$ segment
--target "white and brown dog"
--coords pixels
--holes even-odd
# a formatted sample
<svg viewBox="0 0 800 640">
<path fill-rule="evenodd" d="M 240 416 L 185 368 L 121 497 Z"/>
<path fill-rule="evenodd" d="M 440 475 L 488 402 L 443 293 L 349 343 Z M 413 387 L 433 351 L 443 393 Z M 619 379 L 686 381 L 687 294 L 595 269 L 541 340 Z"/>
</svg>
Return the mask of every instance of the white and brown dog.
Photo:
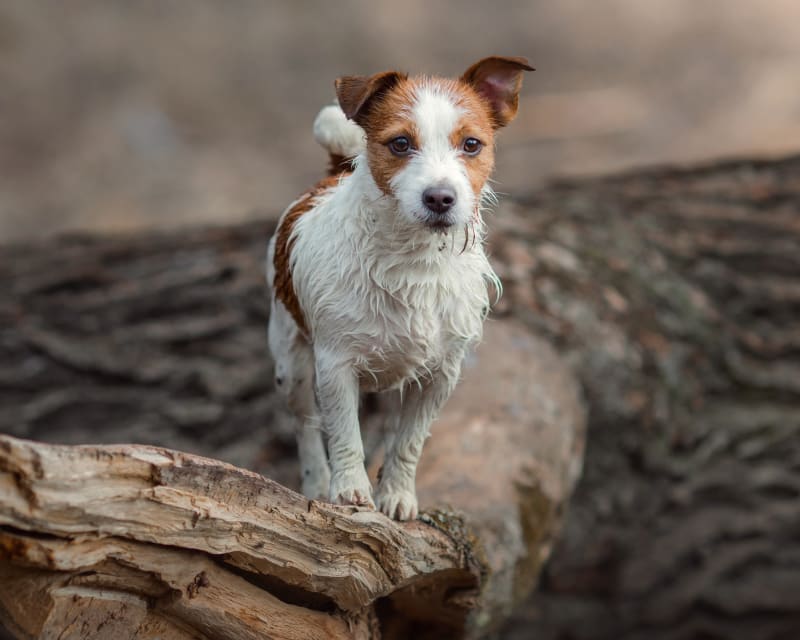
<svg viewBox="0 0 800 640">
<path fill-rule="evenodd" d="M 366 77 L 342 77 L 335 82 L 339 106 L 323 108 L 314 125 L 316 139 L 331 152 L 332 174 L 295 202 L 283 214 L 268 250 L 267 277 L 273 291 L 268 340 L 275 362 L 276 383 L 298 421 L 297 434 L 304 495 L 314 498 L 324 497 L 341 504 L 373 506 L 372 489 L 365 467 L 358 415 L 359 391 L 390 391 L 397 401 L 375 502 L 383 513 L 400 520 L 414 519 L 418 511 L 415 489 L 416 467 L 431 423 L 457 383 L 465 353 L 481 338 L 483 322 L 489 308 L 489 287 L 501 288 L 483 250 L 484 229 L 480 206 L 495 197 L 487 182 L 493 167 L 495 131 L 515 117 L 523 72 L 532 69 L 523 58 L 489 57 L 474 64 L 459 78 L 412 77 L 392 71 Z"/>
</svg>

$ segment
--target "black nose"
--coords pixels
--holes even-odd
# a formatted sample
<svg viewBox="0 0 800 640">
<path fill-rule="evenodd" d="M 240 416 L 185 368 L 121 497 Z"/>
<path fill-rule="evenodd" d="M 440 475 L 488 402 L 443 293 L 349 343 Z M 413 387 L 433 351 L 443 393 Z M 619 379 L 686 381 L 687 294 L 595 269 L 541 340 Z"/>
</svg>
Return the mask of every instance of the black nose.
<svg viewBox="0 0 800 640">
<path fill-rule="evenodd" d="M 446 212 L 456 203 L 456 195 L 453 189 L 447 186 L 428 187 L 422 194 L 422 199 L 425 206 L 433 212 L 441 214 Z"/>
</svg>

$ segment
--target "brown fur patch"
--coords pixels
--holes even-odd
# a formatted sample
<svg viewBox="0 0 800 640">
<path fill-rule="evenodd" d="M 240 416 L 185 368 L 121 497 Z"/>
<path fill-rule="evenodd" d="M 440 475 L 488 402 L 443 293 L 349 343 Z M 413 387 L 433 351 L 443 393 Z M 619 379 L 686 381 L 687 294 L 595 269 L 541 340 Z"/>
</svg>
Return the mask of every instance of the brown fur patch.
<svg viewBox="0 0 800 640">
<path fill-rule="evenodd" d="M 515 57 L 491 56 L 478 61 L 469 68 L 461 77 L 461 81 L 470 86 L 481 95 L 490 110 L 490 114 L 495 128 L 506 126 L 515 117 L 518 107 L 518 100 L 524 71 L 534 71 L 525 58 Z"/>
<path fill-rule="evenodd" d="M 415 82 L 405 77 L 396 82 L 392 88 L 375 101 L 362 125 L 367 135 L 367 152 L 370 171 L 377 186 L 387 195 L 391 192 L 389 180 L 403 168 L 409 160 L 409 156 L 401 157 L 395 156 L 386 145 L 393 139 L 400 136 L 408 137 L 413 147 L 418 144 L 418 135 L 413 121 L 408 114 L 408 110 L 415 100 Z"/>
<path fill-rule="evenodd" d="M 524 58 L 493 56 L 477 61 L 458 79 L 411 77 L 393 70 L 368 77 L 347 76 L 336 80 L 337 96 L 347 117 L 352 118 L 366 131 L 369 167 L 375 182 L 384 193 L 389 194 L 391 179 L 408 163 L 408 156 L 395 156 L 387 147 L 388 142 L 397 136 L 407 136 L 414 146 L 417 141 L 416 131 L 409 112 L 416 99 L 416 90 L 423 85 L 438 84 L 444 92 L 453 96 L 456 102 L 466 113 L 451 136 L 451 143 L 458 148 L 466 137 L 475 137 L 483 143 L 483 148 L 477 156 L 463 156 L 473 191 L 478 197 L 494 166 L 494 131 L 512 120 L 516 113 L 523 72 L 533 70 Z"/>
<path fill-rule="evenodd" d="M 388 71 L 370 76 L 346 76 L 338 78 L 335 82 L 336 93 L 339 104 L 347 118 L 352 119 L 358 124 L 362 126 L 367 118 L 374 102 L 382 96 L 400 81 L 406 78 L 406 75 L 395 71 Z"/>
<path fill-rule="evenodd" d="M 494 128 L 491 116 L 486 104 L 476 92 L 470 86 L 462 85 L 458 93 L 458 105 L 465 111 L 450 136 L 450 142 L 453 147 L 460 148 L 467 138 L 475 138 L 483 144 L 481 151 L 474 157 L 463 153 L 462 160 L 466 168 L 469 181 L 476 198 L 480 197 L 481 192 L 494 167 Z"/>
<path fill-rule="evenodd" d="M 386 194 L 391 192 L 390 181 L 405 165 L 410 157 L 396 157 L 387 147 L 388 142 L 399 136 L 407 136 L 414 147 L 418 146 L 418 135 L 415 124 L 409 112 L 416 99 L 416 89 L 423 84 L 439 83 L 444 92 L 453 96 L 456 103 L 464 112 L 455 130 L 451 133 L 450 142 L 458 149 L 466 138 L 475 137 L 483 143 L 483 148 L 477 156 L 462 156 L 474 194 L 479 195 L 494 166 L 494 134 L 495 128 L 491 107 L 483 97 L 470 85 L 462 80 L 419 78 L 402 78 L 384 94 L 375 100 L 362 124 L 367 134 L 367 147 L 370 171 L 378 187 Z"/>
<path fill-rule="evenodd" d="M 291 269 L 291 251 L 294 244 L 291 235 L 294 225 L 301 216 L 315 207 L 317 197 L 339 183 L 340 178 L 348 173 L 341 171 L 318 182 L 313 189 L 303 195 L 282 218 L 277 229 L 274 256 L 275 277 L 273 283 L 276 298 L 281 301 L 291 315 L 303 334 L 309 336 L 308 327 L 294 288 Z"/>
<path fill-rule="evenodd" d="M 329 153 L 329 165 L 327 175 L 330 176 L 338 176 L 343 173 L 347 173 L 351 171 L 351 164 L 353 160 L 353 156 L 346 156 L 334 153 Z"/>
</svg>

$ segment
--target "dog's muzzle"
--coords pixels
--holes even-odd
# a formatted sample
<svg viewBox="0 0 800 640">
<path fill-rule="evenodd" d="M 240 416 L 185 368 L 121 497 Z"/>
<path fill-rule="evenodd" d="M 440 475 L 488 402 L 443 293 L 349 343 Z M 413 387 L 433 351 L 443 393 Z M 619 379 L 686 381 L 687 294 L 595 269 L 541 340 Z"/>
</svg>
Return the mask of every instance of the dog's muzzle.
<svg viewBox="0 0 800 640">
<path fill-rule="evenodd" d="M 430 213 L 426 220 L 426 224 L 433 229 L 440 232 L 445 230 L 454 224 L 454 220 L 452 216 L 449 212 L 456 203 L 456 194 L 453 188 L 448 185 L 441 185 L 427 188 L 422 195 L 422 201 L 424 206 Z"/>
</svg>

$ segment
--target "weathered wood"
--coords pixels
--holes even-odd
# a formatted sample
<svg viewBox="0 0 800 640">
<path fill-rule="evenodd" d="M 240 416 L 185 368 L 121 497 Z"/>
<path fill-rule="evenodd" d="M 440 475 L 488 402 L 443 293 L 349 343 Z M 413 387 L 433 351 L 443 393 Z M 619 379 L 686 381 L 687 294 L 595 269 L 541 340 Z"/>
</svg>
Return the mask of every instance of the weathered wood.
<svg viewBox="0 0 800 640">
<path fill-rule="evenodd" d="M 578 640 L 658 638 L 794 638 L 799 623 L 796 520 L 800 462 L 800 341 L 798 279 L 800 272 L 800 157 L 771 161 L 736 161 L 679 170 L 667 169 L 557 184 L 505 205 L 491 218 L 495 261 L 507 287 L 499 314 L 513 317 L 557 345 L 579 374 L 590 409 L 590 435 L 583 481 L 571 504 L 564 534 L 535 597 L 522 605 L 503 634 L 507 638 L 574 638 Z M 296 480 L 291 438 L 271 393 L 263 333 L 266 314 L 259 272 L 267 223 L 229 229 L 126 239 L 74 239 L 40 247 L 7 248 L 0 252 L 0 430 L 26 437 L 72 442 L 136 440 L 199 452 L 263 472 L 291 487 Z M 402 591 L 383 605 L 402 606 Z M 367 405 L 364 416 L 368 423 L 378 415 Z M 436 430 L 423 462 L 436 445 Z M 481 466 L 475 477 L 493 472 Z"/>
<path fill-rule="evenodd" d="M 344 611 L 358 611 L 401 586 L 412 584 L 415 577 L 444 572 L 463 572 L 460 579 L 475 586 L 471 577 L 478 569 L 451 538 L 417 521 L 403 528 L 374 511 L 341 510 L 324 503 L 309 500 L 261 476 L 219 462 L 157 448 L 137 446 L 67 447 L 23 441 L 0 435 L 0 524 L 18 530 L 63 537 L 112 536 L 199 551 L 224 558 L 225 563 L 253 573 L 271 576 L 295 588 L 324 596 Z"/>
<path fill-rule="evenodd" d="M 191 639 L 196 637 L 253 640 L 264 638 L 283 638 L 292 639 L 370 637 L 367 619 L 317 610 L 283 601 L 212 561 L 209 556 L 116 538 L 96 538 L 82 539 L 44 538 L 38 530 L 36 536 L 0 530 L 0 547 L 9 562 L 0 563 L 0 602 L 12 629 L 21 637 L 32 638 L 55 636 L 79 639 L 127 637 Z"/>
<path fill-rule="evenodd" d="M 420 468 L 421 521 L 399 524 L 374 511 L 339 507 L 309 500 L 260 475 L 214 460 L 149 446 L 58 446 L 0 436 L 0 563 L 8 577 L 6 590 L 0 589 L 0 614 L 21 638 L 63 632 L 78 618 L 83 629 L 107 629 L 108 620 L 135 637 L 138 629 L 175 622 L 187 633 L 228 638 L 268 637 L 294 639 L 294 629 L 309 629 L 307 637 L 369 637 L 400 638 L 427 633 L 427 637 L 455 637 L 496 627 L 531 588 L 559 526 L 564 504 L 576 481 L 583 445 L 584 414 L 574 378 L 552 350 L 520 327 L 508 322 L 489 326 L 484 344 L 471 358 L 462 384 L 437 424 Z M 19 593 L 45 602 L 42 617 L 20 620 Z M 36 589 L 20 590 L 19 584 L 33 584 L 19 566 L 35 568 Z M 237 586 L 249 585 L 235 607 Z M 242 617 L 250 609 L 264 615 Z M 77 610 L 62 603 L 75 600 Z M 539 382 L 529 387 L 526 375 Z M 276 626 L 275 615 L 286 621 Z"/>
</svg>

